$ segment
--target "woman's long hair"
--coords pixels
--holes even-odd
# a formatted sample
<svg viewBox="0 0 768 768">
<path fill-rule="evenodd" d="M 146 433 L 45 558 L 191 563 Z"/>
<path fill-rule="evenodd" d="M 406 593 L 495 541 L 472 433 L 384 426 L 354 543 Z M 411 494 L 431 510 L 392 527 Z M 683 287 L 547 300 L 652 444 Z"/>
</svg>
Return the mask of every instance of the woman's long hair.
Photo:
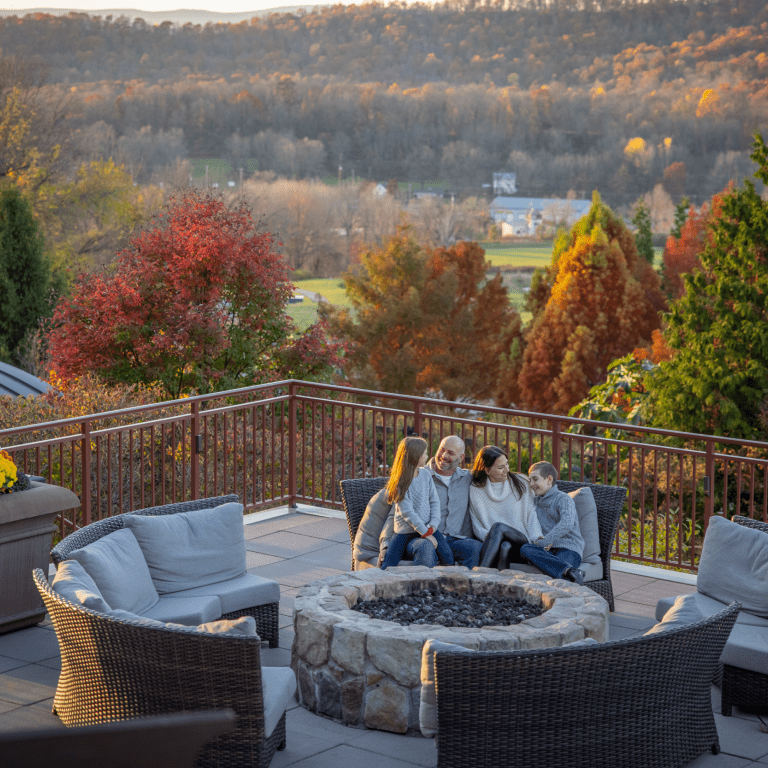
<svg viewBox="0 0 768 768">
<path fill-rule="evenodd" d="M 387 486 L 388 492 L 388 500 L 390 504 L 401 501 L 414 478 L 414 474 L 421 457 L 427 449 L 427 442 L 419 437 L 406 437 L 400 443 L 398 447 Z"/>
<path fill-rule="evenodd" d="M 484 487 L 488 480 L 488 471 L 494 464 L 498 458 L 502 456 L 508 459 L 508 454 L 498 447 L 489 445 L 482 447 L 476 456 L 472 470 L 472 485 L 479 487 Z M 520 479 L 518 475 L 510 471 L 507 476 L 510 484 L 516 492 L 519 499 L 527 492 L 527 486 L 525 482 Z"/>
</svg>

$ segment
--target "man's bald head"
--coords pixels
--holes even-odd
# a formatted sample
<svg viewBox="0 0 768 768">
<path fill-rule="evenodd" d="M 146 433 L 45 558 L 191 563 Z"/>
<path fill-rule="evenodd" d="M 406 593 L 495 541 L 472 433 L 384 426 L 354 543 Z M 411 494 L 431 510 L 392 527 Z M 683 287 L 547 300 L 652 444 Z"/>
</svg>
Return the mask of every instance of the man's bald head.
<svg viewBox="0 0 768 768">
<path fill-rule="evenodd" d="M 455 471 L 464 461 L 465 449 L 465 442 L 458 436 L 452 435 L 444 438 L 441 442 L 435 457 L 435 461 L 436 471 L 440 474 L 445 476 L 452 475 Z"/>
</svg>

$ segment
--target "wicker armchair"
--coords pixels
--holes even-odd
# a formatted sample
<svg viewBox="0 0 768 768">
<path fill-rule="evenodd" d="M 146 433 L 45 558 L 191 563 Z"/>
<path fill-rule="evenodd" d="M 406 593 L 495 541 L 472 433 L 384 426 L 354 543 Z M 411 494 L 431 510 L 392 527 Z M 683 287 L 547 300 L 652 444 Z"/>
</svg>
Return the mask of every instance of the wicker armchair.
<svg viewBox="0 0 768 768">
<path fill-rule="evenodd" d="M 70 553 L 87 545 L 123 527 L 122 515 L 116 515 L 87 525 L 62 539 L 51 551 L 51 558 L 56 565 L 68 559 Z M 244 616 L 253 616 L 256 621 L 258 633 L 263 640 L 268 642 L 270 648 L 277 648 L 279 644 L 279 603 L 270 603 L 265 605 L 251 607 L 225 614 L 221 618 L 232 619 Z M 239 502 L 239 496 L 232 494 L 223 496 L 176 503 L 133 511 L 129 514 L 138 515 L 164 515 L 203 509 L 214 508 L 229 502 Z"/>
<path fill-rule="evenodd" d="M 518 768 L 554 764 L 566 768 L 678 768 L 708 750 L 719 753 L 719 740 L 712 708 L 710 686 L 721 653 L 739 611 L 738 602 L 721 612 L 697 623 L 648 636 L 593 645 L 536 650 L 496 652 L 436 652 L 438 768 Z"/>
<path fill-rule="evenodd" d="M 748 707 L 768 707 L 768 668 L 764 674 L 726 664 L 722 664 L 721 711 L 726 716 L 731 715 L 733 706 Z M 768 524 L 741 516 L 733 516 L 732 521 L 740 525 L 761 531 L 768 534 Z"/>
<path fill-rule="evenodd" d="M 142 626 L 137 622 L 119 620 L 70 603 L 51 590 L 42 571 L 36 568 L 32 575 L 54 626 L 60 645 L 62 667 L 54 702 L 54 711 L 67 726 L 91 725 L 170 713 L 230 709 L 237 715 L 235 730 L 214 740 L 201 751 L 197 768 L 218 767 L 239 768 L 268 766 L 276 749 L 285 749 L 285 712 L 269 737 L 265 738 L 260 642 L 259 637 L 208 635 L 173 629 Z"/>
<path fill-rule="evenodd" d="M 611 577 L 611 559 L 617 527 L 626 496 L 626 489 L 622 487 L 559 480 L 556 485 L 566 493 L 581 487 L 589 487 L 593 494 L 597 508 L 603 579 L 585 582 L 585 585 L 597 592 L 608 602 L 611 612 L 615 608 Z M 340 480 L 341 496 L 348 524 L 351 545 L 354 549 L 354 539 L 368 503 L 372 496 L 386 484 L 388 477 Z M 352 562 L 352 570 L 355 570 L 354 556 Z"/>
</svg>

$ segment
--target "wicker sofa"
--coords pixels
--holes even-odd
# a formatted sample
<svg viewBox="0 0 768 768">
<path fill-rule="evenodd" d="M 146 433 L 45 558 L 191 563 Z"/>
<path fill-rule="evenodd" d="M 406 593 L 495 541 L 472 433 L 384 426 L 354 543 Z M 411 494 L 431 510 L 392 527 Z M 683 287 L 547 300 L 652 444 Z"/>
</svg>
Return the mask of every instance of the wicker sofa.
<svg viewBox="0 0 768 768">
<path fill-rule="evenodd" d="M 230 509 L 229 520 L 234 523 L 231 534 L 232 550 L 240 549 L 241 562 L 235 562 L 234 570 L 242 570 L 242 575 L 229 579 L 213 579 L 214 583 L 186 590 L 183 584 L 176 584 L 180 591 L 157 584 L 159 599 L 149 610 L 138 612 L 145 617 L 162 621 L 193 625 L 222 618 L 233 619 L 244 616 L 254 616 L 258 634 L 272 648 L 278 647 L 279 599 L 279 585 L 274 581 L 245 573 L 245 549 L 240 506 L 239 517 L 236 509 Z M 238 505 L 238 496 L 228 495 L 143 509 L 91 523 L 61 540 L 51 551 L 51 557 L 57 566 L 70 559 L 110 534 L 123 531 L 132 524 L 146 522 L 146 518 L 197 512 L 202 510 L 225 509 L 225 505 Z M 144 536 L 157 552 L 157 560 L 184 555 L 176 538 L 163 549 L 148 530 Z M 156 573 L 151 571 L 152 581 L 156 582 Z M 135 522 L 129 518 L 141 518 Z"/>
<path fill-rule="evenodd" d="M 742 609 L 722 654 L 721 711 L 724 716 L 731 716 L 733 706 L 767 708 L 768 704 L 768 599 L 765 598 L 768 574 L 768 524 L 741 516 L 733 516 L 731 523 L 723 518 L 713 517 L 707 530 L 700 559 L 697 592 L 689 595 L 692 609 L 704 616 L 720 611 L 728 600 L 737 599 L 743 602 Z M 662 620 L 676 598 L 661 599 L 656 606 L 656 618 Z M 719 674 L 715 681 L 720 682 Z"/>
<path fill-rule="evenodd" d="M 711 683 L 721 653 L 739 611 L 737 602 L 717 614 L 692 625 L 627 640 L 542 650 L 477 652 L 464 649 L 435 652 L 438 768 L 498 768 L 526 768 L 553 763 L 570 768 L 678 768 L 706 751 L 719 752 L 719 742 L 711 701 Z"/>
<path fill-rule="evenodd" d="M 285 709 L 294 698 L 296 685 L 291 669 L 260 667 L 260 639 L 256 636 L 210 635 L 188 628 L 153 626 L 100 613 L 66 600 L 50 588 L 43 572 L 37 568 L 32 575 L 54 626 L 59 641 L 62 667 L 53 710 L 67 726 L 92 725 L 171 713 L 210 710 L 233 710 L 236 715 L 235 731 L 218 737 L 204 748 L 196 764 L 198 768 L 256 768 L 269 765 L 275 750 L 285 748 Z"/>
<path fill-rule="evenodd" d="M 626 488 L 571 481 L 558 480 L 557 485 L 560 490 L 570 493 L 582 488 L 589 488 L 593 496 L 597 510 L 597 534 L 599 538 L 599 562 L 589 567 L 585 584 L 606 599 L 609 604 L 610 610 L 614 610 L 614 597 L 612 585 L 610 563 L 618 523 L 626 496 Z M 352 570 L 358 570 L 376 565 L 375 561 L 366 562 L 355 560 L 355 538 L 369 501 L 380 490 L 386 485 L 387 477 L 344 480 L 340 481 L 341 495 L 348 525 L 352 549 Z M 542 573 L 539 569 L 532 565 L 515 565 L 516 569 L 533 573 Z"/>
</svg>

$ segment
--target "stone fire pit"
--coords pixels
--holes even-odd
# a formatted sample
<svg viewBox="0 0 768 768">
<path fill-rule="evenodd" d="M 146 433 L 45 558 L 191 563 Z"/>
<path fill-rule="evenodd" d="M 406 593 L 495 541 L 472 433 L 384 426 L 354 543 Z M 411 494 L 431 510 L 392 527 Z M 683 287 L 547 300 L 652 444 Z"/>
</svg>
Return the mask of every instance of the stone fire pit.
<svg viewBox="0 0 768 768">
<path fill-rule="evenodd" d="M 305 708 L 352 726 L 404 733 L 418 730 L 422 646 L 429 639 L 438 639 L 479 650 L 537 649 L 558 646 L 589 637 L 601 642 L 607 639 L 609 609 L 606 601 L 590 589 L 566 581 L 509 570 L 477 569 L 471 571 L 457 566 L 433 568 L 413 566 L 384 570 L 370 569 L 330 577 L 300 589 L 294 601 L 294 638 L 291 663 L 297 677 L 299 701 Z M 462 593 L 520 598 L 548 609 L 541 615 L 511 626 L 470 628 L 420 624 L 405 626 L 368 617 L 349 608 L 359 601 L 397 596 L 426 589 L 442 589 Z"/>
</svg>

